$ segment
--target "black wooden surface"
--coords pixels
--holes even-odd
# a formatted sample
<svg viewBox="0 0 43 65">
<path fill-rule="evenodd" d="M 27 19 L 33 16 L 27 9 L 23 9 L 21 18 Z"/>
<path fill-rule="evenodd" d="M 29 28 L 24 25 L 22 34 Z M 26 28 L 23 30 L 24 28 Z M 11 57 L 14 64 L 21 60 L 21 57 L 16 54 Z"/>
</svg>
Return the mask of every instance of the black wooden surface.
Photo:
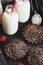
<svg viewBox="0 0 43 65">
<path fill-rule="evenodd" d="M 25 23 L 19 23 L 19 28 L 16 34 L 12 35 L 13 36 L 7 35 L 3 32 L 2 24 L 1 26 L 0 24 L 0 35 L 6 35 L 7 37 L 7 39 L 5 43 L 0 43 L 0 46 L 3 53 L 4 57 L 6 60 L 8 64 L 9 65 L 18 65 L 18 63 L 25 63 L 23 64 L 28 65 L 27 59 L 27 55 L 26 57 L 19 60 L 17 59 L 16 61 L 12 60 L 6 56 L 5 52 L 4 51 L 4 45 L 6 45 L 11 39 L 15 38 L 19 38 L 23 40 L 24 40 L 24 42 L 30 47 L 28 48 L 37 47 L 43 47 L 43 42 L 38 44 L 33 44 L 29 43 L 26 41 L 25 40 L 23 37 L 22 32 L 24 27 L 29 24 L 31 23 L 31 18 L 33 14 L 33 12 L 31 12 L 31 15 L 29 20 Z M 42 12 L 40 13 L 41 15 L 42 17 Z M 43 26 L 43 21 L 41 25 Z M 38 13 L 39 13 L 39 12 L 38 11 Z"/>
<path fill-rule="evenodd" d="M 43 47 L 43 42 L 38 44 L 33 44 L 29 43 L 26 41 L 25 40 L 23 37 L 22 32 L 24 27 L 29 24 L 31 23 L 31 19 L 34 14 L 33 10 L 32 12 L 31 10 L 30 19 L 25 23 L 19 23 L 19 27 L 17 33 L 11 36 L 9 35 L 7 35 L 3 32 L 3 29 L 1 24 L 0 27 L 0 37 L 2 35 L 6 35 L 7 36 L 7 38 L 6 42 L 2 43 L 0 41 L 0 47 L 4 56 L 5 59 L 8 65 L 18 65 L 18 63 L 24 63 L 25 65 L 29 65 L 27 61 L 27 56 L 23 58 L 22 57 L 19 61 L 18 59 L 16 60 L 11 59 L 7 57 L 4 51 L 4 47 L 11 39 L 15 38 L 19 38 L 23 40 L 28 46 L 29 48 L 36 47 Z M 42 12 L 39 8 L 37 12 L 42 16 L 43 19 L 43 10 Z M 5 8 L 8 3 L 4 4 L 6 5 L 3 5 L 5 7 L 3 7 L 5 11 Z M 13 4 L 13 2 L 9 2 L 11 3 L 10 4 Z M 41 25 L 43 26 L 43 21 Z"/>
</svg>

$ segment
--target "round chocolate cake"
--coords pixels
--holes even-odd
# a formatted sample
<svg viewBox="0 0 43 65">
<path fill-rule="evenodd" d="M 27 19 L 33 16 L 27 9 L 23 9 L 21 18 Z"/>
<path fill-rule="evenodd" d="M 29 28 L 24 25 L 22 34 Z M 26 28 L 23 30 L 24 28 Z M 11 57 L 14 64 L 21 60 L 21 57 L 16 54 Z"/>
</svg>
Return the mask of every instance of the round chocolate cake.
<svg viewBox="0 0 43 65">
<path fill-rule="evenodd" d="M 30 50 L 29 49 L 28 59 L 29 65 L 43 65 L 43 48 L 34 48 Z"/>
<path fill-rule="evenodd" d="M 24 43 L 25 42 L 19 39 L 14 39 L 10 41 L 5 47 L 5 51 L 8 57 L 10 57 L 10 58 L 15 60 L 18 59 L 23 58 L 26 54 L 27 51 L 28 53 L 28 46 Z"/>
<path fill-rule="evenodd" d="M 23 37 L 25 37 L 25 40 L 29 41 L 27 42 L 35 43 L 39 43 L 43 41 L 43 26 L 39 26 L 34 24 L 28 24 L 24 29 L 22 35 L 23 33 Z"/>
</svg>

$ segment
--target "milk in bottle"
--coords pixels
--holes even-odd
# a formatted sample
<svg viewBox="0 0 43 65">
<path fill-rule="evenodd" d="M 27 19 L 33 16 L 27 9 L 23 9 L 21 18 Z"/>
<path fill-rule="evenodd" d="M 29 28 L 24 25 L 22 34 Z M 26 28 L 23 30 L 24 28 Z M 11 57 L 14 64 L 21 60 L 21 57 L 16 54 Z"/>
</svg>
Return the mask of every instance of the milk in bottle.
<svg viewBox="0 0 43 65">
<path fill-rule="evenodd" d="M 3 22 L 2 23 L 4 32 L 7 34 L 11 35 L 16 33 L 18 29 L 18 15 L 16 11 L 15 9 L 15 11 L 11 13 L 11 11 L 12 5 L 9 5 L 7 6 L 2 18 L 3 18 Z"/>
<path fill-rule="evenodd" d="M 19 20 L 19 22 L 23 22 L 22 23 L 27 21 L 29 19 L 30 15 L 30 4 L 29 0 L 17 0 L 17 2 L 16 9 L 18 14 Z"/>
</svg>

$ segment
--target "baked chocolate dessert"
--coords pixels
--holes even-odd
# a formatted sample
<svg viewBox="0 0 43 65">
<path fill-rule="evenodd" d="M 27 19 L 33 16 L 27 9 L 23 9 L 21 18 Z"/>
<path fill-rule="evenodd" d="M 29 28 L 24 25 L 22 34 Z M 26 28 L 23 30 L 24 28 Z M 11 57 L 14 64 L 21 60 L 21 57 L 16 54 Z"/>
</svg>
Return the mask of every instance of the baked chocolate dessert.
<svg viewBox="0 0 43 65">
<path fill-rule="evenodd" d="M 30 50 L 29 49 L 28 59 L 29 65 L 43 65 L 43 48 L 34 48 Z"/>
<path fill-rule="evenodd" d="M 28 42 L 35 43 L 39 43 L 43 41 L 43 26 L 39 26 L 34 24 L 29 24 L 24 28 L 23 33 L 23 37 L 25 37 L 25 40 L 28 40 Z"/>
<path fill-rule="evenodd" d="M 10 58 L 15 60 L 18 59 L 23 58 L 26 54 L 27 51 L 28 53 L 28 46 L 24 43 L 25 42 L 19 39 L 12 39 L 14 40 L 10 40 L 12 41 L 8 43 L 5 47 L 5 51 L 8 57 L 10 57 Z"/>
</svg>

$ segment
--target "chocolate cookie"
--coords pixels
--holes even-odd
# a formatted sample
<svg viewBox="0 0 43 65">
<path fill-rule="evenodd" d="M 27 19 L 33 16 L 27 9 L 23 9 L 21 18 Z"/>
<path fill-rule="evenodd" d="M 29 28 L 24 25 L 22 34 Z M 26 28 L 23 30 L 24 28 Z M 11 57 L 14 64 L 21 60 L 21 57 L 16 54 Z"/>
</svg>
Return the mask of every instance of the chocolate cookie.
<svg viewBox="0 0 43 65">
<path fill-rule="evenodd" d="M 19 39 L 14 39 L 10 41 L 5 47 L 5 51 L 8 57 L 10 57 L 10 58 L 15 60 L 18 59 L 23 58 L 26 54 L 27 51 L 28 53 L 28 46 L 24 43 L 25 42 Z"/>
<path fill-rule="evenodd" d="M 24 35 L 22 36 L 26 38 L 24 39 L 29 41 L 27 42 L 35 43 L 39 43 L 43 41 L 43 26 L 40 26 L 32 24 L 28 24 L 24 29 L 22 34 Z"/>
<path fill-rule="evenodd" d="M 43 48 L 34 48 L 30 50 L 29 49 L 28 59 L 29 65 L 43 65 Z"/>
</svg>

